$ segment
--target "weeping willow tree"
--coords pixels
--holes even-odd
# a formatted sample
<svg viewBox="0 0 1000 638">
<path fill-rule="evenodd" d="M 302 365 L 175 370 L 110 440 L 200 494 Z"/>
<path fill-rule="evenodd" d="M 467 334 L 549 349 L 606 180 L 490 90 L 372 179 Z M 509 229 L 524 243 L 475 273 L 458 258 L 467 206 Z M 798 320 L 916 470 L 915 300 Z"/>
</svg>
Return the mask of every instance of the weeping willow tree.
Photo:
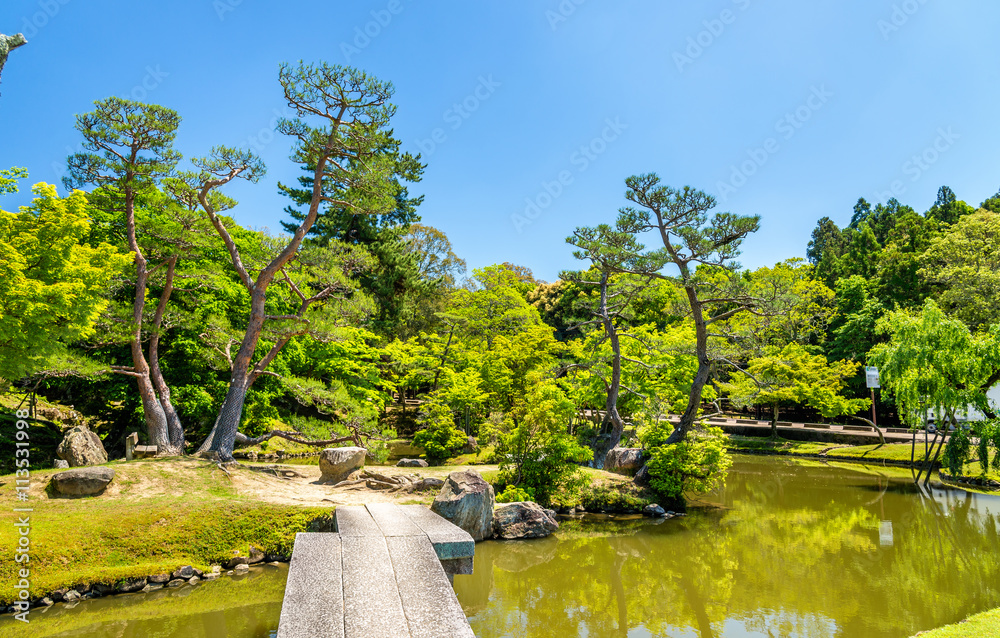
<svg viewBox="0 0 1000 638">
<path fill-rule="evenodd" d="M 975 442 L 984 473 L 989 470 L 990 447 L 994 449 L 993 469 L 1000 469 L 1000 429 L 995 406 L 991 404 L 986 392 L 1000 381 L 1000 325 L 992 325 L 989 330 L 972 333 L 962 321 L 947 316 L 933 300 L 928 299 L 920 312 L 915 314 L 899 311 L 891 313 L 879 323 L 878 329 L 890 337 L 890 342 L 876 345 L 868 354 L 869 363 L 879 366 L 882 384 L 894 395 L 901 417 L 914 429 L 928 410 L 940 415 L 946 423 L 957 424 L 958 417 L 974 407 L 987 416 L 986 420 L 969 422 L 967 427 L 958 427 L 951 435 L 944 458 L 950 473 L 958 474 L 969 457 Z"/>
</svg>

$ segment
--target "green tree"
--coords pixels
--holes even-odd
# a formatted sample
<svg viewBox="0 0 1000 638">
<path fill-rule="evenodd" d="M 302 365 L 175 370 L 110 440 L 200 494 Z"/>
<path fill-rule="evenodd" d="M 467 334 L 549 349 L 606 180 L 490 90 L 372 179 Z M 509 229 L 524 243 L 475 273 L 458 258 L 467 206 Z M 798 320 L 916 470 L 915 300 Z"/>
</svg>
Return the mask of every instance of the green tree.
<svg viewBox="0 0 1000 638">
<path fill-rule="evenodd" d="M 759 228 L 759 216 L 744 216 L 726 212 L 717 212 L 709 219 L 708 214 L 716 205 L 715 199 L 704 192 L 688 187 L 679 190 L 663 185 L 655 174 L 628 177 L 626 197 L 640 208 L 626 207 L 621 209 L 619 226 L 654 232 L 663 243 L 663 258 L 678 269 L 678 282 L 684 289 L 695 330 L 695 351 L 698 362 L 698 369 L 693 379 L 687 405 L 676 428 L 665 443 L 672 444 L 683 440 L 694 427 L 700 409 L 703 391 L 714 365 L 709 349 L 710 330 L 713 325 L 731 318 L 753 307 L 756 302 L 742 291 L 742 282 L 733 261 L 744 239 Z M 644 475 L 641 471 L 637 479 L 644 480 Z"/>
<path fill-rule="evenodd" d="M 120 274 L 131 256 L 119 254 L 114 247 L 104 244 L 92 247 L 85 243 L 91 224 L 87 199 L 83 192 L 75 192 L 65 199 L 59 197 L 54 186 L 41 183 L 33 188 L 35 199 L 18 213 L 0 212 L 0 378 L 13 381 L 55 365 L 53 358 L 65 354 L 66 347 L 95 333 L 95 321 L 108 304 L 104 294 L 111 279 Z M 6 189 L 12 193 L 16 185 Z"/>
<path fill-rule="evenodd" d="M 996 418 L 995 408 L 990 404 L 986 392 L 1000 381 L 1000 325 L 994 324 L 986 331 L 974 333 L 959 319 L 948 317 L 932 299 L 928 299 L 919 313 L 900 311 L 890 313 L 879 322 L 878 329 L 889 337 L 888 343 L 876 344 L 868 354 L 868 361 L 879 367 L 883 386 L 893 394 L 901 415 L 911 426 L 916 426 L 927 409 L 933 410 L 952 422 L 970 406 L 974 406 L 991 418 Z"/>
<path fill-rule="evenodd" d="M 534 376 L 526 394 L 519 399 L 511 414 L 515 426 L 510 431 L 500 435 L 496 451 L 500 458 L 500 482 L 518 487 L 532 489 L 536 497 L 543 502 L 576 471 L 576 465 L 592 458 L 592 451 L 581 446 L 566 431 L 575 409 L 573 403 L 555 381 Z"/>
<path fill-rule="evenodd" d="M 104 195 L 102 205 L 106 213 L 121 214 L 124 219 L 126 248 L 134 255 L 135 284 L 132 308 L 130 345 L 132 366 L 114 369 L 136 379 L 139 390 L 149 439 L 164 453 L 183 453 L 184 437 L 183 427 L 171 400 L 170 390 L 159 367 L 155 340 L 148 358 L 143 349 L 144 334 L 143 329 L 149 280 L 152 273 L 159 265 L 151 266 L 140 244 L 136 218 L 137 201 L 155 189 L 160 180 L 172 174 L 181 156 L 173 147 L 180 118 L 174 110 L 115 97 L 95 102 L 96 110 L 76 117 L 76 128 L 83 137 L 83 152 L 68 157 L 68 176 L 63 180 L 68 189 L 92 185 L 100 188 Z M 172 291 L 172 285 L 166 285 L 158 303 L 157 311 L 160 318 Z M 171 280 L 176 261 L 167 260 L 167 279 Z"/>
<path fill-rule="evenodd" d="M 603 468 L 608 452 L 619 444 L 624 428 L 624 422 L 618 411 L 618 401 L 621 390 L 622 360 L 621 338 L 636 339 L 635 335 L 621 329 L 622 316 L 629 308 L 631 300 L 647 286 L 663 267 L 665 259 L 659 254 L 644 255 L 645 247 L 636 240 L 635 234 L 640 228 L 623 224 L 621 219 L 616 229 L 604 224 L 594 227 L 578 227 L 566 241 L 579 249 L 573 252 L 576 258 L 589 260 L 592 264 L 592 270 L 576 274 L 564 273 L 560 276 L 565 280 L 569 279 L 584 287 L 595 287 L 597 296 L 596 302 L 588 308 L 592 321 L 603 329 L 603 337 L 597 345 L 607 340 L 611 353 L 609 374 L 604 379 L 607 391 L 603 418 L 598 436 L 593 445 L 594 467 Z"/>
<path fill-rule="evenodd" d="M 466 320 L 465 331 L 469 336 L 483 340 L 487 350 L 492 350 L 497 336 L 511 336 L 522 332 L 529 327 L 542 323 L 537 310 L 525 300 L 525 296 L 534 286 L 520 281 L 516 273 L 501 264 L 474 270 L 473 277 L 468 287 L 455 291 L 451 302 L 452 312 Z"/>
<path fill-rule="evenodd" d="M 297 286 L 288 269 L 301 259 L 302 242 L 326 204 L 366 214 L 385 214 L 397 207 L 399 191 L 393 179 L 395 159 L 383 150 L 393 146 L 392 132 L 386 128 L 396 108 L 390 103 L 393 87 L 353 68 L 327 64 L 309 65 L 302 63 L 296 66 L 283 65 L 278 76 L 285 98 L 297 116 L 280 122 L 278 130 L 298 140 L 292 157 L 303 166 L 315 167 L 308 210 L 286 244 L 275 247 L 275 253 L 252 278 L 238 247 L 215 208 L 209 195 L 238 177 L 255 182 L 264 171 L 262 163 L 253 154 L 217 147 L 210 158 L 195 163 L 203 171 L 192 179 L 199 201 L 225 245 L 241 282 L 250 294 L 250 315 L 237 353 L 232 359 L 232 374 L 227 394 L 213 430 L 198 452 L 214 454 L 223 461 L 231 461 L 233 448 L 240 425 L 247 392 L 292 338 L 308 335 L 315 328 L 306 314 L 311 310 L 325 314 L 328 327 L 340 318 L 363 310 L 345 273 L 354 269 L 341 263 L 331 270 L 312 269 L 311 274 L 319 278 L 307 289 Z M 288 294 L 298 298 L 298 305 L 286 313 L 268 312 L 268 288 L 277 280 L 287 287 Z M 258 359 L 254 356 L 267 322 L 274 322 L 280 333 L 266 354 Z"/>
<path fill-rule="evenodd" d="M 920 259 L 922 267 L 918 273 L 934 288 L 936 301 L 951 315 L 961 319 L 973 330 L 1000 322 L 1000 214 L 984 210 L 961 217 L 949 230 L 935 238 Z"/>
<path fill-rule="evenodd" d="M 954 224 L 958 222 L 961 217 L 973 213 L 976 209 L 965 202 L 957 199 L 955 193 L 947 186 L 942 186 L 939 190 L 934 204 L 926 213 L 926 218 L 946 224 Z"/>
<path fill-rule="evenodd" d="M 838 361 L 831 363 L 822 355 L 812 355 L 801 344 L 791 343 L 779 349 L 775 346 L 769 347 L 764 355 L 750 360 L 745 369 L 736 374 L 731 382 L 720 384 L 720 388 L 728 393 L 731 401 L 737 406 L 752 405 L 767 405 L 772 408 L 771 437 L 776 439 L 780 405 L 785 404 L 804 404 L 815 409 L 825 418 L 854 413 L 870 405 L 870 399 L 850 399 L 840 394 L 846 380 L 856 373 L 859 364 L 848 361 Z"/>
</svg>

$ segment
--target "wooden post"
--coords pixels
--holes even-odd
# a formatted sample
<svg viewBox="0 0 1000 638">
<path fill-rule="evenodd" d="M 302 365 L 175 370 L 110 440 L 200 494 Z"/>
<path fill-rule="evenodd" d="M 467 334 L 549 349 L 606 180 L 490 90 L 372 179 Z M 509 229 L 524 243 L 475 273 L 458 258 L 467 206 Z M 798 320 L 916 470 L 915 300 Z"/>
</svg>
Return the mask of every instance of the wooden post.
<svg viewBox="0 0 1000 638">
<path fill-rule="evenodd" d="M 126 437 L 125 442 L 125 455 L 126 461 L 132 461 L 133 459 L 135 446 L 137 445 L 138 441 L 138 435 L 135 431 Z"/>
<path fill-rule="evenodd" d="M 876 413 L 875 399 L 875 395 L 874 388 L 871 388 L 872 415 L 872 420 L 873 426 L 877 428 Z"/>
</svg>

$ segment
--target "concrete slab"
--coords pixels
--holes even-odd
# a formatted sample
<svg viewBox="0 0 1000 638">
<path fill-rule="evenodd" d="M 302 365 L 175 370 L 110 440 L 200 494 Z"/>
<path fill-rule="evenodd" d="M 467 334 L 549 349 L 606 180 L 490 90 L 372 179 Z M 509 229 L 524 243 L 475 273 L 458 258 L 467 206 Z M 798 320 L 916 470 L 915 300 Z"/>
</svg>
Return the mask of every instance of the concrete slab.
<svg viewBox="0 0 1000 638">
<path fill-rule="evenodd" d="M 380 538 L 384 536 L 380 528 L 365 506 L 337 506 L 335 513 L 338 533 L 343 537 L 354 536 L 371 536 Z"/>
<path fill-rule="evenodd" d="M 843 425 L 842 428 L 846 431 L 873 432 L 873 428 L 869 426 L 851 425 Z"/>
<path fill-rule="evenodd" d="M 297 533 L 280 616 L 277 638 L 345 638 L 342 570 L 342 552 L 340 535 L 328 533 Z"/>
<path fill-rule="evenodd" d="M 475 552 L 475 543 L 470 534 L 421 505 L 400 505 L 399 507 L 428 537 L 439 559 L 448 560 L 472 557 Z"/>
<path fill-rule="evenodd" d="M 459 602 L 434 550 L 426 537 L 399 536 L 386 539 L 399 590 L 400 596 L 411 635 L 415 638 L 475 638 Z"/>
<path fill-rule="evenodd" d="M 385 538 L 380 534 L 376 536 L 342 536 L 344 595 L 344 625 L 346 638 L 408 638 L 411 634 L 404 612 L 396 578 Z"/>
<path fill-rule="evenodd" d="M 425 533 L 398 505 L 389 503 L 366 504 L 367 510 L 378 526 L 385 537 L 408 536 L 415 536 L 426 537 Z"/>
<path fill-rule="evenodd" d="M 808 428 L 825 429 L 830 429 L 830 424 L 804 423 L 804 427 Z"/>
</svg>

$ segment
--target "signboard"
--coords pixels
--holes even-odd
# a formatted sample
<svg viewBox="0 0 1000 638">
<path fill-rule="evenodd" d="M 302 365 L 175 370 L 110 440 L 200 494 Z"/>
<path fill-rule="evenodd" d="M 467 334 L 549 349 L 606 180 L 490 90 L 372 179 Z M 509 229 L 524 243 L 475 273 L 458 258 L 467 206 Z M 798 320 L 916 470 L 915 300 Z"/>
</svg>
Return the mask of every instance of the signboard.
<svg viewBox="0 0 1000 638">
<path fill-rule="evenodd" d="M 867 366 L 865 370 L 866 383 L 867 387 L 873 389 L 880 388 L 879 381 L 879 373 L 877 367 L 871 366 Z"/>
</svg>

